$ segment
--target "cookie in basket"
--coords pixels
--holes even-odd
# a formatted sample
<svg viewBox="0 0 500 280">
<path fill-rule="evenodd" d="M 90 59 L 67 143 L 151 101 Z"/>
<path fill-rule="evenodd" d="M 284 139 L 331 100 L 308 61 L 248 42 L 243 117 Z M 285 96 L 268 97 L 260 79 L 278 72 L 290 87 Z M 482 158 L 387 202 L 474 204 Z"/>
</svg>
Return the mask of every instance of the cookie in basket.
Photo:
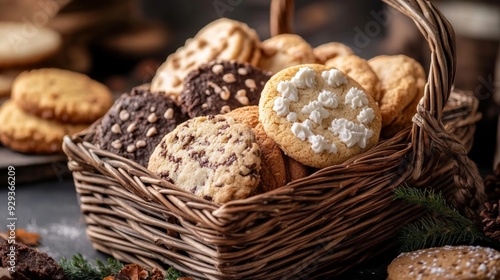
<svg viewBox="0 0 500 280">
<path fill-rule="evenodd" d="M 177 186 L 202 198 L 217 203 L 224 203 L 232 200 L 245 198 L 254 193 L 260 181 L 259 173 L 261 168 L 261 151 L 256 141 L 254 133 L 248 126 L 236 122 L 233 118 L 223 115 L 212 115 L 193 118 L 180 125 L 162 139 L 155 149 L 149 160 L 148 169 L 163 179 L 171 182 Z"/>
<path fill-rule="evenodd" d="M 451 279 L 456 280 L 465 279 L 469 280 L 490 279 L 500 279 L 500 252 L 491 248 L 475 246 L 462 246 L 446 246 L 423 249 L 399 255 L 388 267 L 388 280 L 434 280 Z"/>
<path fill-rule="evenodd" d="M 28 22 L 5 22 L 0 22 L 0 38 L 3 38 L 0 42 L 0 68 L 7 68 L 22 67 L 37 64 L 55 55 L 62 45 L 62 39 L 60 34 L 53 30 L 40 25 L 34 26 L 30 26 Z"/>
<path fill-rule="evenodd" d="M 271 76 L 269 72 L 261 70 L 248 63 L 242 63 L 235 61 L 230 61 L 216 60 L 200 66 L 197 70 L 191 72 L 185 80 L 183 90 L 180 96 L 180 104 L 183 111 L 192 118 L 199 116 L 222 114 L 226 113 L 236 108 L 251 105 L 258 105 L 262 89 Z"/>
<path fill-rule="evenodd" d="M 342 55 L 332 58 L 325 62 L 325 66 L 329 68 L 333 67 L 339 69 L 352 78 L 362 86 L 366 93 L 371 95 L 377 103 L 380 99 L 380 87 L 378 78 L 375 72 L 371 68 L 367 61 L 359 56 L 353 55 Z"/>
<path fill-rule="evenodd" d="M 147 166 L 149 157 L 164 135 L 171 131 L 179 124 L 188 119 L 186 115 L 182 113 L 180 109 L 173 100 L 162 94 L 151 93 L 148 84 L 133 88 L 130 93 L 126 93 L 116 100 L 113 106 L 102 119 L 94 137 L 94 143 L 103 149 L 132 160 L 144 166 Z"/>
<path fill-rule="evenodd" d="M 309 43 L 299 36 L 294 34 L 278 34 L 262 42 L 260 46 L 262 54 L 258 65 L 261 68 L 275 73 L 285 68 L 296 65 L 311 63 L 315 63 L 316 59 L 314 55 L 313 50 Z"/>
<path fill-rule="evenodd" d="M 54 68 L 45 68 L 21 72 L 13 82 L 11 96 L 15 103 L 24 110 L 45 119 L 49 119 L 69 123 L 91 123 L 103 116 L 113 103 L 113 97 L 109 89 L 104 85 L 80 73 Z"/>
<path fill-rule="evenodd" d="M 351 157 L 367 150 L 377 143 L 381 127 L 381 118 L 379 109 L 372 97 L 364 92 L 359 84 L 339 70 L 334 68 L 330 69 L 322 65 L 316 64 L 289 67 L 273 75 L 264 88 L 259 105 L 259 118 L 268 136 L 272 138 L 288 156 L 306 165 L 317 168 L 322 168 L 332 165 L 341 163 Z"/>
<path fill-rule="evenodd" d="M 341 56 L 354 55 L 354 53 L 352 49 L 346 45 L 339 42 L 330 42 L 328 43 L 322 44 L 314 48 L 313 50 L 317 63 L 322 64 L 324 64 L 329 60 L 336 57 Z"/>
<path fill-rule="evenodd" d="M 426 81 L 425 72 L 421 64 L 412 58 L 404 55 L 395 55 L 391 56 L 385 55 L 381 55 L 368 60 L 368 63 L 377 75 L 380 82 L 381 98 L 378 100 L 382 116 L 382 137 L 389 138 L 405 128 L 411 126 L 412 122 L 412 117 L 415 115 L 417 106 L 424 93 L 424 89 Z"/>
<path fill-rule="evenodd" d="M 50 120 L 46 120 L 27 113 L 17 106 L 17 104 L 8 99 L 0 108 L 0 139 L 3 144 L 13 150 L 25 153 L 56 153 L 62 151 L 62 140 L 65 135 L 71 135 L 81 131 L 88 127 L 88 124 L 66 124 Z"/>
<path fill-rule="evenodd" d="M 194 38 L 188 39 L 183 47 L 181 47 L 174 53 L 168 56 L 166 60 L 158 69 L 152 80 L 151 87 L 151 91 L 156 92 L 163 92 L 176 100 L 180 94 L 183 88 L 183 81 L 190 72 L 196 70 L 200 65 L 216 59 L 227 60 L 235 60 L 241 62 L 246 62 L 256 65 L 260 57 L 260 51 L 259 46 L 260 40 L 256 32 L 244 23 L 225 18 L 221 18 L 210 23 L 199 31 Z"/>
</svg>

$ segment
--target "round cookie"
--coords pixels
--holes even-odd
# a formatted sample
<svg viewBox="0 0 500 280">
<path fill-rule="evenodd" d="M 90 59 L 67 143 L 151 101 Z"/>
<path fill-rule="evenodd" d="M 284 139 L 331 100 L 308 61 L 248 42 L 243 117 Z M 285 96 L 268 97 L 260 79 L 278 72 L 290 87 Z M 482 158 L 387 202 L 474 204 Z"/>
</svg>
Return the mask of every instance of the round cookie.
<svg viewBox="0 0 500 280">
<path fill-rule="evenodd" d="M 42 69 L 33 70 L 23 72 L 17 76 L 13 83 L 11 96 L 15 103 L 24 110 L 45 119 L 50 119 L 68 123 L 90 123 L 102 117 L 111 106 L 113 102 L 113 96 L 107 87 L 83 74 L 55 68 L 44 68 Z"/>
<path fill-rule="evenodd" d="M 445 246 L 439 247 L 429 248 L 401 254 L 388 266 L 388 280 L 437 280 L 448 279 L 459 280 L 463 279 L 471 280 L 500 279 L 500 252 L 491 248 L 475 246 Z"/>
<path fill-rule="evenodd" d="M 0 42 L 0 68 L 5 68 L 18 67 L 36 64 L 54 55 L 60 48 L 62 44 L 62 38 L 58 33 L 51 29 L 40 26 L 31 26 L 24 22 L 0 22 L 0 38 L 3 38 Z"/>
<path fill-rule="evenodd" d="M 251 105 L 258 105 L 261 91 L 271 75 L 247 63 L 240 63 L 236 61 L 211 61 L 189 74 L 184 83 L 184 89 L 180 96 L 180 102 L 182 110 L 192 118 L 199 116 L 213 115 L 226 113 L 236 108 Z"/>
<path fill-rule="evenodd" d="M 378 102 L 381 110 L 382 118 L 383 136 L 387 138 L 392 136 L 399 131 L 412 124 L 411 120 L 416 111 L 416 106 L 424 94 L 424 89 L 426 81 L 424 68 L 415 60 L 405 55 L 394 55 L 392 56 L 382 55 L 369 59 L 368 63 L 377 75 L 379 79 L 381 92 L 381 97 Z"/>
<path fill-rule="evenodd" d="M 373 97 L 377 103 L 380 99 L 380 87 L 378 78 L 375 72 L 371 68 L 367 61 L 360 57 L 355 55 L 345 55 L 341 56 L 337 56 L 326 61 L 324 65 L 329 68 L 333 67 L 339 69 L 352 78 L 362 86 L 365 91 Z"/>
<path fill-rule="evenodd" d="M 260 40 L 256 32 L 247 25 L 241 22 L 225 18 L 221 18 L 210 23 L 199 31 L 194 38 L 187 40 L 184 46 L 180 48 L 174 53 L 168 56 L 166 60 L 158 69 L 151 83 L 151 92 L 163 92 L 176 100 L 182 91 L 184 78 L 192 71 L 195 70 L 201 65 L 215 59 L 228 60 L 235 60 L 241 62 L 246 62 L 256 65 L 260 57 L 260 51 L 259 46 Z"/>
<path fill-rule="evenodd" d="M 315 63 L 316 59 L 314 55 L 312 47 L 300 36 L 293 34 L 278 34 L 264 41 L 260 44 L 261 52 L 262 54 L 258 66 L 261 68 L 275 73 L 285 68 L 296 65 L 302 64 Z"/>
<path fill-rule="evenodd" d="M 171 131 L 179 124 L 187 120 L 187 116 L 184 115 L 174 101 L 162 94 L 154 94 L 149 91 L 149 85 L 144 85 L 135 88 L 129 93 L 122 94 L 102 119 L 94 137 L 94 143 L 103 149 L 132 160 L 144 166 L 147 166 L 149 157 L 164 135 Z"/>
<path fill-rule="evenodd" d="M 261 165 L 261 152 L 251 129 L 245 125 L 236 122 L 232 117 L 222 115 L 199 117 L 186 121 L 164 137 L 155 149 L 149 160 L 148 169 L 162 178 L 173 183 L 178 187 L 205 199 L 217 203 L 224 203 L 232 200 L 246 198 L 255 192 L 260 180 L 259 172 Z"/>
<path fill-rule="evenodd" d="M 0 139 L 3 144 L 13 150 L 26 153 L 56 153 L 62 151 L 62 143 L 64 135 L 71 135 L 81 131 L 88 127 L 88 125 L 77 125 L 65 124 L 49 120 L 45 120 L 34 116 L 25 112 L 21 109 L 13 102 L 9 100 L 7 100 L 0 108 Z"/>
<path fill-rule="evenodd" d="M 267 134 L 278 144 L 285 154 L 308 166 L 319 168 L 341 163 L 353 156 L 363 152 L 375 145 L 378 141 L 381 125 L 381 118 L 379 109 L 372 97 L 362 90 L 360 85 L 337 69 L 317 64 L 309 64 L 290 67 L 277 73 L 267 82 L 262 94 L 259 105 L 259 118 Z"/>
<path fill-rule="evenodd" d="M 260 181 L 259 192 L 265 192 L 284 186 L 287 182 L 287 170 L 285 165 L 284 156 L 280 148 L 272 139 L 268 137 L 259 121 L 259 110 L 258 106 L 246 106 L 244 107 L 238 108 L 226 114 L 227 116 L 231 116 L 238 122 L 246 125 L 252 129 L 256 137 L 256 141 L 261 150 L 261 160 Z"/>
<path fill-rule="evenodd" d="M 313 52 L 316 59 L 317 63 L 322 64 L 331 59 L 339 56 L 354 55 L 354 54 L 353 50 L 349 47 L 341 43 L 337 42 L 330 42 L 318 46 L 313 49 Z"/>
</svg>

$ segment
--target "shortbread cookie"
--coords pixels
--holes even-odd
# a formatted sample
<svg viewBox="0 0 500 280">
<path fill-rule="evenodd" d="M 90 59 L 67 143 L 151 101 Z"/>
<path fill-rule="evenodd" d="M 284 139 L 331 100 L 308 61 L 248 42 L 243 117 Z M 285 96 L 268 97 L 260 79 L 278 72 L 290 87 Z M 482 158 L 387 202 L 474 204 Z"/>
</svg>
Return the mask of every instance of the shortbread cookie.
<svg viewBox="0 0 500 280">
<path fill-rule="evenodd" d="M 254 192 L 260 181 L 261 152 L 251 129 L 245 125 L 237 123 L 232 117 L 222 115 L 199 117 L 186 121 L 164 137 L 155 149 L 149 160 L 148 169 L 162 178 L 173 183 L 178 187 L 205 199 L 217 203 L 224 203 L 232 200 L 245 198 Z"/>
<path fill-rule="evenodd" d="M 149 86 L 141 86 L 133 89 L 130 93 L 126 93 L 116 100 L 113 106 L 102 119 L 100 125 L 97 127 L 94 142 L 101 148 L 132 160 L 144 166 L 147 166 L 149 157 L 157 145 L 164 136 L 178 125 L 188 119 L 181 111 L 174 101 L 162 94 L 154 94 L 149 91 Z"/>
<path fill-rule="evenodd" d="M 429 248 L 401 254 L 388 266 L 388 280 L 441 280 L 445 279 L 462 280 L 475 280 L 500 279 L 500 252 L 491 248 L 475 246 L 444 246 L 440 247 Z"/>
<path fill-rule="evenodd" d="M 258 65 L 261 68 L 275 73 L 285 68 L 301 64 L 315 63 L 316 59 L 314 55 L 312 47 L 300 36 L 293 34 L 278 34 L 262 42 L 260 46 L 262 54 Z"/>
<path fill-rule="evenodd" d="M 172 54 L 168 56 L 165 62 L 160 66 L 152 80 L 151 87 L 151 92 L 163 92 L 176 100 L 182 91 L 183 81 L 190 72 L 197 69 L 201 65 L 215 59 L 228 60 L 235 60 L 241 62 L 246 62 L 256 65 L 260 57 L 260 50 L 259 48 L 260 40 L 256 32 L 244 23 L 225 18 L 221 18 L 212 22 L 200 30 L 194 38 L 187 40 L 185 45 Z"/>
<path fill-rule="evenodd" d="M 337 56 L 325 62 L 325 66 L 329 68 L 333 67 L 340 70 L 352 78 L 362 86 L 365 91 L 373 97 L 377 103 L 380 99 L 380 87 L 378 78 L 375 72 L 371 68 L 367 61 L 360 57 L 355 55 L 344 55 L 340 56 Z"/>
<path fill-rule="evenodd" d="M 364 92 L 360 85 L 337 69 L 330 69 L 320 64 L 311 64 L 290 67 L 275 74 L 266 84 L 259 103 L 260 113 L 259 117 L 268 136 L 272 138 L 288 156 L 308 166 L 319 168 L 341 163 L 353 156 L 369 149 L 378 142 L 381 125 L 381 118 L 379 109 L 372 97 Z"/>
<path fill-rule="evenodd" d="M 354 55 L 354 53 L 352 49 L 346 45 L 343 44 L 338 42 L 330 42 L 318 46 L 313 49 L 313 52 L 315 56 L 317 63 L 322 64 L 331 59 L 339 56 Z"/>
<path fill-rule="evenodd" d="M 259 110 L 258 106 L 246 106 L 234 110 L 226 115 L 233 117 L 238 122 L 246 125 L 252 129 L 256 137 L 256 141 L 261 150 L 261 166 L 260 175 L 261 181 L 259 191 L 265 192 L 284 186 L 287 182 L 287 170 L 285 166 L 284 156 L 280 148 L 272 139 L 268 137 L 259 121 Z"/>
<path fill-rule="evenodd" d="M 19 67 L 36 64 L 54 55 L 60 48 L 62 44 L 61 36 L 56 32 L 51 29 L 40 26 L 31 25 L 27 22 L 0 22 L 0 38 L 3 38 L 0 42 L 0 68 L 4 68 Z"/>
<path fill-rule="evenodd" d="M 258 105 L 261 92 L 265 84 L 271 75 L 247 63 L 241 63 L 234 61 L 213 61 L 203 65 L 198 69 L 189 74 L 184 83 L 184 89 L 180 96 L 180 102 L 182 110 L 192 118 L 199 116 L 222 114 L 226 113 L 236 108 L 251 105 Z"/>
<path fill-rule="evenodd" d="M 0 139 L 3 144 L 13 150 L 26 153 L 56 153 L 62 151 L 62 141 L 64 136 L 73 134 L 81 131 L 88 127 L 88 125 L 77 125 L 65 124 L 49 120 L 45 120 L 24 112 L 13 101 L 9 100 L 4 103 L 0 109 Z"/>
<path fill-rule="evenodd" d="M 53 68 L 46 68 L 22 72 L 17 76 L 13 83 L 11 96 L 14 102 L 24 110 L 45 119 L 49 119 L 69 123 L 87 123 L 92 122 L 103 116 L 113 103 L 113 96 L 107 87 L 83 74 L 65 70 Z"/>
<path fill-rule="evenodd" d="M 387 138 L 392 136 L 397 132 L 412 124 L 411 119 L 416 112 L 416 105 L 423 96 L 426 81 L 424 68 L 415 60 L 405 55 L 396 55 L 392 56 L 382 55 L 373 58 L 367 61 L 377 75 L 379 79 L 381 90 L 381 97 L 379 101 L 382 118 L 383 136 Z"/>
</svg>

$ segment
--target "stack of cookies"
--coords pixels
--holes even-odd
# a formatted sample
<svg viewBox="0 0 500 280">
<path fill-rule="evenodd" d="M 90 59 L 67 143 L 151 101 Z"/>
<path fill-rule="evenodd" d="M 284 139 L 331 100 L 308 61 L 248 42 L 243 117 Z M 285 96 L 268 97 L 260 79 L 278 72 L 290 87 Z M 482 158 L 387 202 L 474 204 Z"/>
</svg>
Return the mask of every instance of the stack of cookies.
<svg viewBox="0 0 500 280">
<path fill-rule="evenodd" d="M 62 150 L 61 146 L 63 137 L 83 130 L 102 116 L 110 107 L 113 101 L 113 96 L 107 87 L 83 74 L 54 68 L 46 68 L 23 72 L 14 79 L 11 99 L 7 100 L 0 108 L 0 142 L 13 150 L 25 153 L 56 153 Z"/>
</svg>

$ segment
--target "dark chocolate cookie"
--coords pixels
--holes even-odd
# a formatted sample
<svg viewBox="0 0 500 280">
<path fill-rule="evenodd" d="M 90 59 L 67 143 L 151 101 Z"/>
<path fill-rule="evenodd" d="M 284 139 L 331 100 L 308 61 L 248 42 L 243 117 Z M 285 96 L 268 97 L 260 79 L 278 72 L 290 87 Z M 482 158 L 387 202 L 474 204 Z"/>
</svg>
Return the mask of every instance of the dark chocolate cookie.
<svg viewBox="0 0 500 280">
<path fill-rule="evenodd" d="M 174 129 L 177 125 L 187 120 L 187 116 L 183 113 L 173 100 L 166 96 L 161 94 L 151 93 L 148 86 L 143 85 L 135 88 L 129 93 L 125 93 L 119 98 L 115 102 L 111 109 L 106 113 L 97 129 L 94 142 L 101 148 L 132 160 L 146 167 L 150 155 L 163 136 Z"/>
<path fill-rule="evenodd" d="M 227 113 L 236 108 L 249 105 L 258 105 L 262 89 L 271 76 L 270 72 L 266 72 L 247 63 L 242 63 L 234 61 L 212 61 L 189 73 L 184 82 L 184 89 L 180 96 L 181 109 L 192 118 L 200 116 L 213 115 Z"/>
</svg>

